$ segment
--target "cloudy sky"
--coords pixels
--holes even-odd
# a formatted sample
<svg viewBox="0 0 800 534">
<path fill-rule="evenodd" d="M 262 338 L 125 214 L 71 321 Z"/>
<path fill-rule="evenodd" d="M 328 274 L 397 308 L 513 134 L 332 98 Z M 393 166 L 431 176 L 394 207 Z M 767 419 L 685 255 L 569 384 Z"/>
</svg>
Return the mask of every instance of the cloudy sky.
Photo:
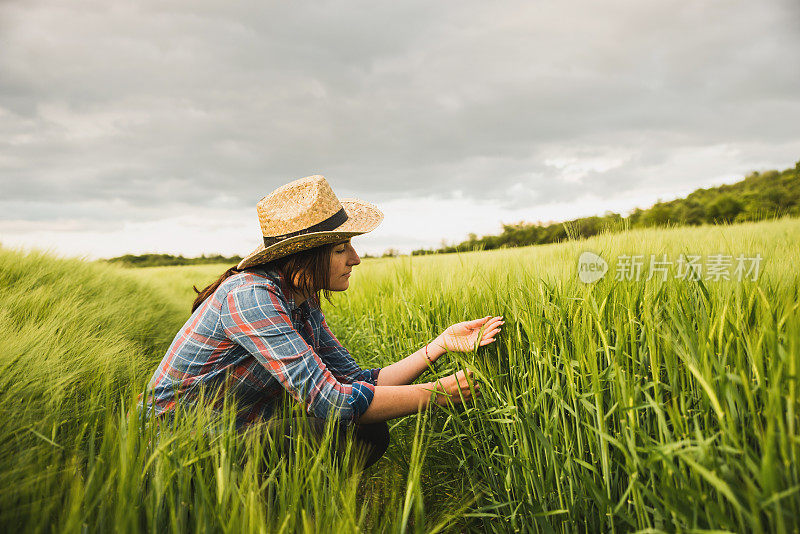
<svg viewBox="0 0 800 534">
<path fill-rule="evenodd" d="M 687 194 L 696 188 L 736 182 L 750 171 L 792 167 L 800 157 L 800 4 L 796 0 L 431 2 L 316 2 L 3 0 L 0 4 L 0 243 L 7 247 L 39 248 L 92 258 L 144 252 L 246 254 L 261 240 L 254 204 L 286 181 L 323 173 L 340 198 L 356 197 L 376 203 L 386 215 L 379 229 L 353 240 L 358 252 L 376 254 L 390 247 L 405 251 L 502 231 L 501 223 L 560 220 L 612 211 L 623 212 Z"/>
</svg>

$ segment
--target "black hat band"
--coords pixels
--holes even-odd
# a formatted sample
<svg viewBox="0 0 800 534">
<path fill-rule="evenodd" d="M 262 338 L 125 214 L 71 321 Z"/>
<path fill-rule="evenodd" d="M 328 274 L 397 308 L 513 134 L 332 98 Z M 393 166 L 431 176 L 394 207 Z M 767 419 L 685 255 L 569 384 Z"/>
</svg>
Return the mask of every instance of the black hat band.
<svg viewBox="0 0 800 534">
<path fill-rule="evenodd" d="M 325 231 L 332 231 L 348 220 L 348 216 L 343 206 L 341 209 L 330 217 L 316 224 L 304 229 L 277 236 L 263 236 L 265 247 L 268 247 L 286 239 L 300 235 L 316 232 Z"/>
</svg>

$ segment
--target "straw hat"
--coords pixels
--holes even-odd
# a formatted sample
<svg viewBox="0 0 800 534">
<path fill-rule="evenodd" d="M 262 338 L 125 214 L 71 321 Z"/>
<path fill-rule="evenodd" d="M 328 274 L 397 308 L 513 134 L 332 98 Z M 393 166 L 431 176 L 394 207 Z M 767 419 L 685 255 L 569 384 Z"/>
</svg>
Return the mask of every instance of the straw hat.
<svg viewBox="0 0 800 534">
<path fill-rule="evenodd" d="M 293 181 L 276 189 L 257 203 L 257 211 L 264 242 L 242 260 L 237 266 L 239 270 L 258 264 L 267 262 L 296 252 L 339 241 L 371 231 L 379 225 L 383 218 L 383 213 L 373 205 L 358 199 L 338 199 L 323 176 L 315 175 Z"/>
</svg>

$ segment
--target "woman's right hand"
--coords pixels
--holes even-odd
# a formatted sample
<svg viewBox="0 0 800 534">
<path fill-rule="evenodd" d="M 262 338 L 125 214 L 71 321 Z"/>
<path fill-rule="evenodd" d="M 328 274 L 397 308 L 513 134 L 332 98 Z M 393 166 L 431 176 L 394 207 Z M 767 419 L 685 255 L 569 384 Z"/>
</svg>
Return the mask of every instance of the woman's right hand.
<svg viewBox="0 0 800 534">
<path fill-rule="evenodd" d="M 433 402 L 440 406 L 447 406 L 449 401 L 460 404 L 463 400 L 474 399 L 470 387 L 470 382 L 475 392 L 475 397 L 480 396 L 480 386 L 472 380 L 473 371 L 466 369 L 440 379 L 435 382 L 427 382 L 419 384 L 375 386 L 373 399 L 366 411 L 357 419 L 359 423 L 373 423 L 413 414 L 427 408 Z"/>
<path fill-rule="evenodd" d="M 462 370 L 441 379 L 431 384 L 437 393 L 435 400 L 436 404 L 440 406 L 445 406 L 448 402 L 448 398 L 454 403 L 460 403 L 463 395 L 464 400 L 468 400 L 472 398 L 469 382 L 472 382 L 472 387 L 475 391 L 476 397 L 480 395 L 480 385 L 472 380 L 473 371 L 466 368 L 466 372 Z"/>
</svg>

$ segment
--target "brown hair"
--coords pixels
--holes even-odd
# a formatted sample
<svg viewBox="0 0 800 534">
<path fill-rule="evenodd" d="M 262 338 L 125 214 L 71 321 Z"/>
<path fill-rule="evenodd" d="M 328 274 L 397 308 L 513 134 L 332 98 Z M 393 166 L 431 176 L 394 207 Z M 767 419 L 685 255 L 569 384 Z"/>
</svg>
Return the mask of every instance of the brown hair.
<svg viewBox="0 0 800 534">
<path fill-rule="evenodd" d="M 277 269 L 282 273 L 291 291 L 309 296 L 315 304 L 320 305 L 320 293 L 330 302 L 331 291 L 327 287 L 330 276 L 330 258 L 332 250 L 343 242 L 339 242 L 319 246 L 288 255 L 257 266 L 262 269 Z M 234 266 L 225 271 L 217 280 L 201 290 L 193 285 L 194 291 L 198 294 L 192 305 L 192 314 L 200 306 L 207 297 L 214 293 L 223 281 L 234 274 L 241 272 L 246 272 L 248 268 L 241 270 Z M 295 283 L 296 275 L 300 275 L 299 285 Z"/>
</svg>

